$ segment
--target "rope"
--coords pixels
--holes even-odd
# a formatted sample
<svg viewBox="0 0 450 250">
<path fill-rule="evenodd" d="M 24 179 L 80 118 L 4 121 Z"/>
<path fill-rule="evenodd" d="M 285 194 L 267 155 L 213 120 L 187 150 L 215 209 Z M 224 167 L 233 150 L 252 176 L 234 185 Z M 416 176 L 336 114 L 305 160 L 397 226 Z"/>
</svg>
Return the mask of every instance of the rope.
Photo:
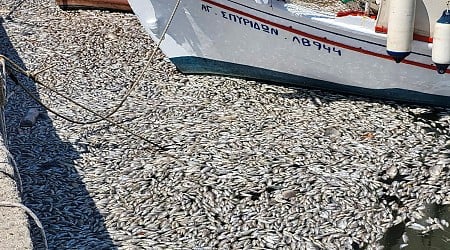
<svg viewBox="0 0 450 250">
<path fill-rule="evenodd" d="M 124 96 L 119 103 L 111 112 L 106 115 L 96 115 L 102 118 L 101 119 L 90 121 L 76 121 L 70 121 L 81 125 L 85 125 L 97 123 L 105 120 L 109 117 L 116 113 L 123 105 L 128 98 L 138 85 L 143 78 L 145 73 L 150 66 L 157 52 L 157 51 L 165 37 L 166 33 L 172 22 L 181 1 L 182 0 L 177 0 L 173 10 L 169 19 L 161 35 L 160 39 L 154 48 L 151 54 L 144 67 L 141 71 L 139 75 L 136 79 L 132 84 Z M 0 59 L 1 58 L 5 59 L 12 67 L 15 71 L 24 75 L 31 79 L 38 84 L 56 94 L 78 106 L 86 110 L 90 109 L 88 108 L 69 97 L 59 92 L 37 80 L 37 74 L 41 73 L 49 69 L 55 67 L 53 66 L 48 67 L 43 70 L 40 70 L 36 73 L 32 73 L 23 69 L 17 64 L 7 57 L 3 55 L 0 55 Z"/>
<path fill-rule="evenodd" d="M 12 80 L 19 86 L 34 100 L 50 112 L 61 118 L 73 123 L 85 125 L 90 124 L 97 123 L 104 120 L 109 122 L 113 125 L 120 128 L 129 133 L 157 147 L 161 150 L 165 150 L 165 148 L 134 132 L 110 119 L 109 118 L 121 108 L 143 77 L 150 65 L 168 30 L 178 8 L 181 0 L 177 0 L 172 13 L 157 44 L 140 74 L 115 109 L 107 115 L 104 116 L 64 95 L 55 90 L 36 79 L 36 75 L 53 67 L 53 66 L 44 69 L 32 74 L 22 68 L 4 55 L 0 55 L 0 59 L 3 59 L 9 63 L 9 68 L 26 76 L 35 82 L 85 110 L 99 117 L 97 120 L 84 122 L 74 120 L 58 113 L 47 106 L 43 103 L 26 88 L 13 74 L 9 74 Z M 31 209 L 20 203 L 8 202 L 4 201 L 0 203 L 0 207 L 15 207 L 24 210 L 34 221 L 40 230 L 43 240 L 45 249 L 48 250 L 48 243 L 44 228 L 38 217 Z M 19 189 L 22 190 L 22 181 L 15 161 L 10 152 L 8 151 L 8 155 L 12 162 L 16 176 L 19 178 Z M 0 73 L 0 80 L 2 80 L 2 84 L 1 88 L 5 87 L 4 81 L 6 82 L 5 62 L 1 60 L 2 71 Z M 1 125 L 2 135 L 6 145 L 6 129 L 4 121 L 4 116 L 2 116 Z M 15 7 L 7 16 L 8 18 L 17 7 L 21 5 L 24 1 L 20 1 Z M 0 110 L 3 115 L 3 105 Z M 3 94 L 0 98 L 7 98 Z M 6 101 L 6 99 L 2 99 L 2 101 Z"/>
<path fill-rule="evenodd" d="M 19 173 L 18 165 L 10 151 L 6 147 L 6 152 L 9 158 L 9 160 L 13 168 L 15 176 L 16 176 L 18 183 L 18 188 L 21 194 L 22 192 L 23 194 L 23 183 L 20 172 Z"/>
<path fill-rule="evenodd" d="M 0 74 L 0 91 L 0 96 L 1 100 L 0 105 L 0 123 L 3 142 L 5 147 L 3 150 L 5 150 L 8 157 L 8 162 L 13 166 L 14 175 L 17 179 L 18 183 L 17 184 L 19 192 L 22 193 L 23 191 L 23 185 L 20 173 L 18 169 L 17 164 L 12 155 L 8 149 L 7 133 L 6 128 L 6 124 L 4 114 L 4 106 L 6 102 L 6 68 L 5 61 L 0 57 L 0 67 L 1 65 Z M 42 224 L 37 216 L 27 207 L 20 203 L 6 202 L 0 202 L 0 206 L 5 207 L 17 207 L 22 209 L 34 220 L 36 224 L 39 228 L 44 242 L 45 249 L 48 249 L 48 245 L 46 236 Z"/>
<path fill-rule="evenodd" d="M 26 0 L 18 0 L 18 1 L 13 7 L 10 11 L 5 17 L 6 19 L 10 19 L 12 14 L 13 14 L 14 11 L 22 5 L 25 1 Z"/>
<path fill-rule="evenodd" d="M 126 127 L 119 124 L 111 119 L 106 117 L 91 109 L 84 106 L 84 105 L 74 102 L 78 106 L 87 111 L 101 118 L 96 122 L 106 121 L 119 128 L 140 139 L 156 147 L 160 150 L 166 150 L 166 148 L 132 131 Z M 51 108 L 47 106 L 41 101 L 29 90 L 16 78 L 12 75 L 10 75 L 13 82 L 23 89 L 32 99 L 42 106 L 48 111 L 58 117 L 73 123 L 78 124 L 84 125 L 87 123 L 80 122 L 76 120 L 70 118 L 59 113 Z"/>
<path fill-rule="evenodd" d="M 6 67 L 5 60 L 1 58 L 0 59 L 0 67 L 1 65 L 0 74 L 0 110 L 1 114 L 0 121 L 2 137 L 5 144 L 6 147 L 8 144 L 6 129 L 6 123 L 4 115 L 4 107 L 6 103 Z"/>
<path fill-rule="evenodd" d="M 46 250 L 48 249 L 48 245 L 46 236 L 45 231 L 42 224 L 36 214 L 30 209 L 24 205 L 20 203 L 8 202 L 2 201 L 4 202 L 0 202 L 0 207 L 14 207 L 22 209 L 31 217 L 39 228 L 43 239 L 44 245 Z"/>
<path fill-rule="evenodd" d="M 19 86 L 34 100 L 50 112 L 59 117 L 72 123 L 83 125 L 94 124 L 103 121 L 107 121 L 113 125 L 120 128 L 138 138 L 147 142 L 161 150 L 165 150 L 165 148 L 134 132 L 112 120 L 108 119 L 119 110 L 124 104 L 128 98 L 138 85 L 143 78 L 145 73 L 150 66 L 172 22 L 181 1 L 182 0 L 177 0 L 172 12 L 158 42 L 154 48 L 150 56 L 140 74 L 132 84 L 117 106 L 112 111 L 106 115 L 99 114 L 99 113 L 84 105 L 79 103 L 71 98 L 46 85 L 37 79 L 37 74 L 38 74 L 53 67 L 49 67 L 34 74 L 25 70 L 13 61 L 4 55 L 0 55 L 0 59 L 4 59 L 8 64 L 11 69 L 29 78 L 41 86 L 63 98 L 100 118 L 95 120 L 87 121 L 83 121 L 77 120 L 67 117 L 52 109 L 43 103 L 35 96 L 11 74 L 10 75 L 12 80 Z"/>
</svg>

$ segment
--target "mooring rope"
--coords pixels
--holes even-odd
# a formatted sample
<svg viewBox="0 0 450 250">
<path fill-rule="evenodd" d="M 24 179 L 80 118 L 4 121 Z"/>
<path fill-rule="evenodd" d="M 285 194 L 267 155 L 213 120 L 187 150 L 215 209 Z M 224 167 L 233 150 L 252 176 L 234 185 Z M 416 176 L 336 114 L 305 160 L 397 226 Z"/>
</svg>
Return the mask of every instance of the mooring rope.
<svg viewBox="0 0 450 250">
<path fill-rule="evenodd" d="M 4 55 L 0 55 L 0 59 L 4 59 L 7 63 L 7 67 L 29 78 L 41 86 L 56 94 L 66 100 L 91 113 L 101 118 L 89 121 L 84 121 L 73 119 L 63 115 L 47 106 L 34 95 L 21 83 L 11 73 L 10 75 L 12 80 L 19 86 L 34 100 L 50 112 L 59 117 L 72 123 L 82 125 L 86 125 L 106 121 L 117 127 L 118 127 L 136 137 L 147 142 L 161 150 L 165 150 L 165 147 L 161 146 L 121 125 L 109 118 L 119 110 L 124 104 L 128 98 L 138 85 L 143 78 L 146 72 L 150 66 L 169 28 L 172 23 L 177 10 L 181 1 L 182 0 L 177 0 L 166 25 L 165 26 L 160 38 L 156 45 L 153 49 L 151 54 L 144 67 L 136 79 L 132 84 L 117 106 L 110 112 L 106 115 L 101 114 L 63 94 L 43 83 L 37 79 L 37 74 L 41 73 L 53 67 L 48 67 L 35 73 L 29 72 L 21 67 L 12 60 Z"/>
<path fill-rule="evenodd" d="M 21 6 L 26 0 L 18 0 L 10 11 L 5 17 L 6 19 L 10 19 L 11 17 L 11 16 L 15 10 Z"/>
<path fill-rule="evenodd" d="M 45 231 L 42 224 L 39 219 L 37 215 L 30 209 L 26 206 L 20 203 L 14 202 L 12 202 L 0 201 L 0 207 L 12 207 L 19 208 L 25 211 L 33 220 L 36 224 L 40 230 L 44 244 L 46 250 L 48 249 L 47 237 L 46 236 Z"/>
<path fill-rule="evenodd" d="M 74 102 L 78 106 L 87 111 L 101 118 L 95 122 L 106 121 L 117 127 L 138 138 L 156 147 L 160 150 L 164 150 L 166 148 L 150 140 L 145 137 L 138 134 L 126 127 L 120 124 L 105 116 L 104 116 L 93 110 L 84 106 L 84 105 Z M 92 124 L 94 122 L 87 123 L 78 121 L 63 115 L 49 107 L 41 101 L 17 79 L 11 75 L 11 79 L 20 87 L 35 101 L 42 106 L 48 111 L 58 117 L 68 121 L 72 123 L 84 125 L 88 124 Z"/>
<path fill-rule="evenodd" d="M 138 138 L 147 142 L 161 150 L 165 150 L 165 148 L 136 133 L 112 120 L 108 118 L 116 113 L 123 105 L 127 99 L 138 85 L 143 78 L 159 48 L 166 35 L 167 31 L 171 24 L 181 1 L 182 0 L 177 0 L 170 17 L 157 44 L 154 48 L 146 64 L 139 75 L 130 87 L 118 105 L 108 114 L 104 116 L 93 110 L 81 104 L 65 95 L 37 80 L 37 75 L 54 67 L 53 66 L 31 73 L 21 67 L 12 60 L 3 55 L 0 55 L 0 60 L 2 68 L 0 74 L 0 80 L 6 80 L 6 72 L 5 68 L 11 69 L 26 76 L 38 84 L 87 111 L 101 118 L 100 119 L 89 121 L 78 121 L 65 116 L 50 108 L 42 102 L 30 91 L 13 75 L 9 74 L 12 80 L 19 86 L 34 100 L 50 112 L 61 118 L 73 123 L 84 125 L 96 123 L 103 121 L 108 121 L 113 125 L 120 128 Z M 22 209 L 32 218 L 40 230 L 45 249 L 48 250 L 48 243 L 44 228 L 37 215 L 29 208 L 21 203 L 4 201 L 0 201 L 0 207 L 13 207 Z M 22 193 L 23 187 L 21 177 L 16 162 L 11 154 L 7 149 L 7 154 L 11 162 L 19 182 L 18 188 Z M 8 145 L 6 133 L 6 124 L 3 118 L 1 128 L 2 136 L 6 147 L 7 143 Z M 6 102 L 6 92 L 1 90 L 2 96 L 2 102 Z M 8 18 L 17 7 L 21 5 L 24 1 L 20 1 L 8 15 Z M 1 84 L 0 88 L 5 88 L 4 84 Z M 1 108 L 0 112 L 3 112 L 3 104 L 0 108 Z"/>
<path fill-rule="evenodd" d="M 4 107 L 6 104 L 6 66 L 4 58 L 0 58 L 0 118 L 0 122 L 2 137 L 3 142 L 4 146 L 2 150 L 6 152 L 7 156 L 8 163 L 12 166 L 14 172 L 14 176 L 17 180 L 17 188 L 19 193 L 23 193 L 23 185 L 21 176 L 16 162 L 13 156 L 10 152 L 8 148 L 8 144 L 6 124 L 4 113 Z M 21 209 L 25 211 L 34 221 L 40 230 L 45 249 L 48 250 L 48 245 L 46 236 L 45 231 L 39 219 L 33 211 L 24 205 L 20 203 L 5 201 L 0 201 L 0 207 L 16 207 Z"/>
</svg>

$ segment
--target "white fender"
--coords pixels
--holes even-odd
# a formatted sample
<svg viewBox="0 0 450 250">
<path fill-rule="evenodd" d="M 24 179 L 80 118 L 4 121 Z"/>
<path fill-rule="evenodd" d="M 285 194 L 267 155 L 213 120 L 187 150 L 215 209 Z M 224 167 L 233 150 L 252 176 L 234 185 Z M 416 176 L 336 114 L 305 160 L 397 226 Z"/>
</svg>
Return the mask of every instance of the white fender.
<svg viewBox="0 0 450 250">
<path fill-rule="evenodd" d="M 410 54 L 411 50 L 411 44 L 413 39 L 414 25 L 416 5 L 416 0 L 396 0 L 390 1 L 389 12 L 388 26 L 387 37 L 387 53 L 392 56 L 397 63 L 401 62 L 402 60 Z"/>
<path fill-rule="evenodd" d="M 432 53 L 432 61 L 436 64 L 436 68 L 439 74 L 443 74 L 445 73 L 450 64 L 450 10 L 445 10 L 442 15 L 437 21 L 434 28 L 433 42 Z"/>
</svg>

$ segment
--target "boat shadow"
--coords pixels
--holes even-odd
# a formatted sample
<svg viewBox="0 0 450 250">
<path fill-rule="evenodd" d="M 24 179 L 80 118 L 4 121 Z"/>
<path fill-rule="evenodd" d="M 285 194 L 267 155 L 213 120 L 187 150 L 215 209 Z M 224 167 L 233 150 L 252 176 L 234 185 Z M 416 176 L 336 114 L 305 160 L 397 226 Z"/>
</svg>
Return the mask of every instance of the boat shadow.
<svg viewBox="0 0 450 250">
<path fill-rule="evenodd" d="M 8 98 L 5 110 L 5 117 L 10 151 L 16 162 L 22 179 L 22 186 L 23 190 L 21 194 L 23 204 L 32 210 L 37 216 L 44 227 L 47 238 L 49 249 L 117 249 L 112 240 L 105 226 L 104 217 L 96 206 L 83 181 L 82 172 L 75 167 L 75 160 L 79 158 L 81 153 L 77 151 L 71 143 L 65 142 L 60 138 L 54 125 L 46 110 L 42 108 L 9 78 L 7 85 L 7 94 Z M 0 53 L 11 59 L 21 67 L 26 67 L 8 36 L 3 24 L 5 20 L 0 16 Z M 44 243 L 40 232 L 34 221 L 30 220 L 30 231 L 33 243 L 35 249 L 44 249 Z M 37 108 L 40 112 L 35 124 L 29 128 L 20 121 L 31 108 Z M 40 97 L 35 83 L 26 77 L 13 73 L 17 80 L 28 88 L 35 96 Z"/>
<path fill-rule="evenodd" d="M 415 113 L 409 113 L 414 117 L 414 121 L 431 122 L 439 121 L 442 118 L 450 116 L 450 108 L 437 106 L 431 106 L 423 104 L 419 104 L 402 101 L 397 101 L 373 97 L 353 94 L 338 91 L 324 90 L 315 88 L 303 87 L 287 84 L 282 84 L 270 82 L 264 82 L 264 83 L 286 87 L 290 88 L 295 91 L 288 93 L 280 93 L 279 95 L 284 98 L 291 99 L 308 99 L 315 105 L 319 106 L 345 101 L 352 103 L 357 102 L 363 102 L 373 104 L 387 105 L 396 109 L 417 108 L 423 109 L 423 111 L 417 114 Z"/>
</svg>

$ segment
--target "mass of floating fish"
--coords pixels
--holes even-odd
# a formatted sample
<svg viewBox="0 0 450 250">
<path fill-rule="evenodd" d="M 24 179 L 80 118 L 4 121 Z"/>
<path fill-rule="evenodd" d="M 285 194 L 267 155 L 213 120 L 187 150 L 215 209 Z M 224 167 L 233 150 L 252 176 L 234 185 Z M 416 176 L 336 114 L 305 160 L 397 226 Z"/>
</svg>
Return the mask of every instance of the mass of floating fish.
<svg viewBox="0 0 450 250">
<path fill-rule="evenodd" d="M 423 212 L 427 204 L 450 204 L 450 110 L 437 107 L 416 106 L 320 91 L 217 76 L 182 75 L 162 54 L 158 54 L 137 88 L 112 119 L 156 144 L 166 147 L 167 151 L 160 151 L 152 145 L 106 122 L 81 126 L 59 118 L 40 107 L 41 115 L 32 128 L 20 127 L 20 121 L 29 108 L 40 106 L 10 81 L 6 114 L 11 151 L 19 165 L 24 185 L 23 203 L 35 212 L 43 223 L 51 249 L 232 249 L 359 249 L 381 249 L 380 239 L 389 228 L 400 223 L 418 231 L 449 230 L 447 221 L 428 217 Z M 2 23 L 10 44 L 8 51 L 0 50 L 32 72 L 51 68 L 38 74 L 38 79 L 60 92 L 97 111 L 106 114 L 116 105 L 145 65 L 149 53 L 155 46 L 132 14 L 90 10 L 62 11 L 51 0 L 27 1 Z M 28 86 L 48 106 L 73 119 L 88 121 L 97 118 L 21 75 L 19 80 Z M 43 245 L 38 232 L 32 228 L 35 246 Z M 11 1 L 0 9 L 2 17 L 12 7 L 15 1 Z M 408 238 L 406 234 L 403 239 L 407 245 Z"/>
</svg>

